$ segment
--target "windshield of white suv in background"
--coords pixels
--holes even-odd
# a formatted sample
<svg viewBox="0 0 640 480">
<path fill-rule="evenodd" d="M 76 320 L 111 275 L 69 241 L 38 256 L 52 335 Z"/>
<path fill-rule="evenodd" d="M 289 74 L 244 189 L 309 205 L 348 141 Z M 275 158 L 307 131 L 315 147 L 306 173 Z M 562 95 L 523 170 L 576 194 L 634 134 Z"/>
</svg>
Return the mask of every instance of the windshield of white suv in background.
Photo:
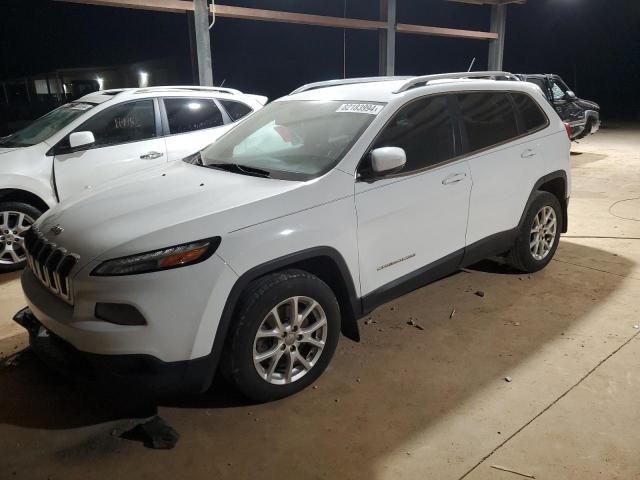
<svg viewBox="0 0 640 480">
<path fill-rule="evenodd" d="M 253 114 L 228 133 L 200 153 L 200 161 L 205 167 L 221 168 L 247 174 L 258 172 L 271 178 L 298 180 L 307 180 L 326 173 L 338 163 L 382 109 L 384 104 L 376 103 L 337 101 L 284 101 L 273 103 Z"/>
<path fill-rule="evenodd" d="M 73 102 L 62 106 L 46 114 L 33 122 L 28 126 L 21 130 L 0 140 L 0 146 L 7 147 L 28 147 L 40 143 L 53 135 L 84 113 L 96 105 L 89 103 Z"/>
</svg>

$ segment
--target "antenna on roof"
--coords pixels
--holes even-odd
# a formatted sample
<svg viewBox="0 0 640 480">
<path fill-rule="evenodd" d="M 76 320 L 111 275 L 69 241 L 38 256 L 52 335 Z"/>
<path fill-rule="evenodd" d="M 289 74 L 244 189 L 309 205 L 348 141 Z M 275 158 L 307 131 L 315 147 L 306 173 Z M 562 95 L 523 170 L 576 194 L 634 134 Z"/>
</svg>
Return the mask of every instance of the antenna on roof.
<svg viewBox="0 0 640 480">
<path fill-rule="evenodd" d="M 226 81 L 226 77 L 221 83 L 219 87 L 223 87 L 223 86 Z"/>
<path fill-rule="evenodd" d="M 470 64 L 468 69 L 467 72 L 471 72 L 476 60 L 476 57 L 474 57 Z"/>
</svg>

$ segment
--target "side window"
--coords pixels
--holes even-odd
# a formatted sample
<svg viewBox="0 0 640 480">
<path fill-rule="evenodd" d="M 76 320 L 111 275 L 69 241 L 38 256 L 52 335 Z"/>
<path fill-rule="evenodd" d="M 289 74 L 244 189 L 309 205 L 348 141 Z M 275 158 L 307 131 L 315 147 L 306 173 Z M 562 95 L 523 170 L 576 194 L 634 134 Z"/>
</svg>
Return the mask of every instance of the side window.
<svg viewBox="0 0 640 480">
<path fill-rule="evenodd" d="M 252 112 L 252 108 L 245 104 L 237 101 L 218 99 L 230 117 L 234 122 L 242 118 Z"/>
<path fill-rule="evenodd" d="M 527 81 L 536 85 L 544 92 L 545 96 L 547 96 L 547 91 L 545 83 L 545 81 L 541 79 L 535 78 L 529 78 Z"/>
<path fill-rule="evenodd" d="M 472 152 L 484 149 L 507 141 L 518 136 L 518 131 L 514 109 L 507 93 L 501 92 L 476 92 L 457 95 L 468 140 L 468 151 Z"/>
<path fill-rule="evenodd" d="M 94 146 L 105 146 L 150 139 L 156 137 L 156 127 L 153 100 L 142 100 L 141 101 L 129 102 L 114 106 L 96 114 L 79 127 L 75 131 L 90 131 L 94 134 L 95 140 Z"/>
<path fill-rule="evenodd" d="M 523 133 L 530 133 L 542 129 L 547 125 L 548 121 L 547 117 L 535 100 L 525 94 L 519 93 L 512 93 L 512 97 L 516 106 L 519 111 L 521 120 L 523 124 L 522 127 Z"/>
<path fill-rule="evenodd" d="M 222 114 L 212 99 L 192 98 L 184 98 L 164 98 L 164 103 L 171 134 L 178 134 L 216 127 L 224 124 Z"/>
<path fill-rule="evenodd" d="M 453 122 L 448 105 L 447 96 L 437 96 L 417 100 L 403 107 L 381 133 L 373 148 L 386 147 L 390 146 L 403 148 L 407 156 L 407 162 L 402 171 L 403 173 L 418 170 L 450 159 L 455 156 L 455 146 Z"/>
<path fill-rule="evenodd" d="M 551 80 L 551 86 L 552 90 L 553 100 L 564 100 L 566 96 L 568 89 L 564 84 L 556 80 Z"/>
</svg>

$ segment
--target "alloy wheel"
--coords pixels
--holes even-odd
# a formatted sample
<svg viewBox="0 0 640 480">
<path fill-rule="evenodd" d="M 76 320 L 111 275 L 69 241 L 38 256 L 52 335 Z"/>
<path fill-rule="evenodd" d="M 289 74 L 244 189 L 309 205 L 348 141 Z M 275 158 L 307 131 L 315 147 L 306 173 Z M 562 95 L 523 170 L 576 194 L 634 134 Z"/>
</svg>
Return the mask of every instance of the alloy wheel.
<svg viewBox="0 0 640 480">
<path fill-rule="evenodd" d="M 16 211 L 0 211 L 0 265 L 16 265 L 26 260 L 26 251 L 24 245 L 24 236 L 34 223 L 34 219 L 24 213 Z"/>
<path fill-rule="evenodd" d="M 557 216 L 555 210 L 549 206 L 544 206 L 539 211 L 534 218 L 532 227 L 530 233 L 530 250 L 532 255 L 535 260 L 540 261 L 546 258 L 552 250 L 557 234 Z"/>
<path fill-rule="evenodd" d="M 289 384 L 298 380 L 311 371 L 320 358 L 326 343 L 328 331 L 327 317 L 321 305 L 314 299 L 304 296 L 296 296 L 284 300 L 270 310 L 261 323 L 257 331 L 253 344 L 253 361 L 257 372 L 262 379 L 274 385 L 282 385 Z"/>
</svg>

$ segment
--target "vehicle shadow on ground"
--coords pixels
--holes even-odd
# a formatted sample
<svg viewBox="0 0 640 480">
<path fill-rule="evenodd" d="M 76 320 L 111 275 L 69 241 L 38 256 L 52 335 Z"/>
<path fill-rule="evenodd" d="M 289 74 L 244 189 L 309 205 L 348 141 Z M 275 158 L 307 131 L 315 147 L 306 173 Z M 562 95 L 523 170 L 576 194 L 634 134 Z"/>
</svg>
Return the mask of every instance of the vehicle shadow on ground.
<svg viewBox="0 0 640 480">
<path fill-rule="evenodd" d="M 608 158 L 608 155 L 604 154 L 600 154 L 588 152 L 572 151 L 571 154 L 571 163 L 574 168 L 578 167 L 582 167 Z"/>
<path fill-rule="evenodd" d="M 194 479 L 200 474 L 246 479 L 260 472 L 261 478 L 281 478 L 277 460 L 283 456 L 305 457 L 299 462 L 287 461 L 288 477 L 331 476 L 343 471 L 345 478 L 374 478 L 379 472 L 381 459 L 436 424 L 451 411 L 472 400 L 475 395 L 516 368 L 598 308 L 618 290 L 635 263 L 621 256 L 615 256 L 619 275 L 609 275 L 553 261 L 546 270 L 530 276 L 517 273 L 507 267 L 485 261 L 465 271 L 406 295 L 375 310 L 362 325 L 362 341 L 359 345 L 343 339 L 331 366 L 314 387 L 288 399 L 254 406 L 219 377 L 210 391 L 197 397 L 169 400 L 154 404 L 142 401 L 133 403 L 134 397 L 123 391 L 101 396 L 48 372 L 30 352 L 22 355 L 18 365 L 0 369 L 0 432 L 3 424 L 33 429 L 56 430 L 95 425 L 112 420 L 147 417 L 158 410 L 188 440 L 189 458 L 199 458 L 191 468 Z M 591 261 L 612 260 L 612 253 L 563 240 L 558 256 L 581 259 L 587 266 Z M 146 451 L 136 448 L 131 451 L 140 470 L 180 474 L 167 457 L 147 457 Z M 101 457 L 74 458 L 75 466 L 98 462 Z M 14 443 L 0 440 L 4 455 L 10 456 Z M 406 324 L 410 318 L 421 328 Z M 62 462 L 53 452 L 52 462 Z M 124 447 L 119 459 L 131 448 Z"/>
</svg>

